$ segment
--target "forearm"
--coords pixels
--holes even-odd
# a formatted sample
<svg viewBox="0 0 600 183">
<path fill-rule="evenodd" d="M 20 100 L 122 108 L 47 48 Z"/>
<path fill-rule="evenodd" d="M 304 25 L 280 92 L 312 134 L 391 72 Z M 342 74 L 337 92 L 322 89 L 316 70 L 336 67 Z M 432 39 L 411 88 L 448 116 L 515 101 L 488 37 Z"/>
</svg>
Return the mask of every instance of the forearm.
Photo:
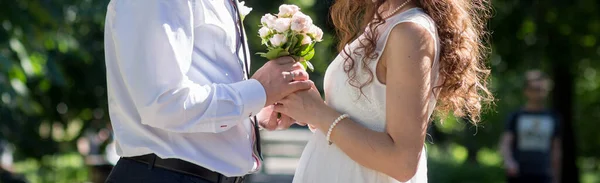
<svg viewBox="0 0 600 183">
<path fill-rule="evenodd" d="M 148 97 L 152 100 L 146 105 L 138 105 L 143 124 L 169 131 L 186 133 L 203 132 L 207 132 L 218 133 L 226 130 L 238 124 L 252 115 L 257 113 L 264 105 L 265 96 L 260 85 L 249 81 L 245 81 L 231 84 L 215 84 L 208 86 L 201 86 L 197 84 L 184 85 L 167 91 L 162 93 L 156 97 Z M 144 98 L 137 98 L 138 104 L 143 102 Z"/>
<path fill-rule="evenodd" d="M 555 181 L 556 182 L 560 182 L 561 178 L 561 164 L 560 160 L 555 158 L 554 160 L 553 158 L 553 177 Z"/>
<path fill-rule="evenodd" d="M 561 179 L 562 163 L 561 161 L 562 157 L 561 149 L 558 147 L 554 147 L 554 149 L 552 155 L 553 173 L 553 177 L 554 175 L 555 182 L 560 182 Z"/>
<path fill-rule="evenodd" d="M 407 148 L 401 151 L 398 151 L 397 145 L 391 137 L 385 132 L 378 132 L 367 128 L 349 119 L 346 119 L 339 122 L 331 134 L 331 141 L 347 155 L 352 159 L 363 166 L 383 173 L 402 181 L 413 176 L 416 170 L 422 147 L 417 150 Z M 322 121 L 318 122 L 316 128 L 320 130 L 322 133 L 326 134 L 334 120 L 342 114 L 330 108 L 322 114 L 317 115 Z"/>
<path fill-rule="evenodd" d="M 514 163 L 515 161 L 513 157 L 511 149 L 508 147 L 504 147 L 504 144 L 501 148 L 501 153 L 503 157 L 504 161 L 505 164 L 510 163 Z"/>
<path fill-rule="evenodd" d="M 512 135 L 504 134 L 502 138 L 502 140 L 500 144 L 500 151 L 504 160 L 504 164 L 506 165 L 509 164 L 515 164 L 516 162 L 513 156 L 512 151 Z"/>
</svg>

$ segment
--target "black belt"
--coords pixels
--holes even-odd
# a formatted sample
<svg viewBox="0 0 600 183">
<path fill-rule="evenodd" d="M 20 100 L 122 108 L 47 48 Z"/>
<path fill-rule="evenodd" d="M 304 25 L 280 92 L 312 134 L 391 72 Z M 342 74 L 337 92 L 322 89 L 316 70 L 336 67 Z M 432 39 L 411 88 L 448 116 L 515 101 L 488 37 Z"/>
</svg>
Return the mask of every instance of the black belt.
<svg viewBox="0 0 600 183">
<path fill-rule="evenodd" d="M 205 168 L 183 160 L 177 159 L 163 159 L 159 157 L 154 154 L 145 155 L 133 157 L 124 157 L 125 159 L 129 159 L 146 164 L 157 167 L 177 172 L 194 176 L 204 179 L 213 183 L 244 183 L 244 177 L 227 177 L 217 172 L 215 172 Z"/>
</svg>

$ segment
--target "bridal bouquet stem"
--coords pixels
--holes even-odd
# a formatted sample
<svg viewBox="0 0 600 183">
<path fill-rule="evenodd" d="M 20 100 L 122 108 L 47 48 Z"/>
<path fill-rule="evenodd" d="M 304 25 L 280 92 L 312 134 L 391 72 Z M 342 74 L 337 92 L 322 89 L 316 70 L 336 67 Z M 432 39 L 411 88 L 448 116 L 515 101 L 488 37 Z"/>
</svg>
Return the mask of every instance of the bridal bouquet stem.
<svg viewBox="0 0 600 183">
<path fill-rule="evenodd" d="M 267 52 L 261 52 L 257 54 L 270 60 L 285 56 L 290 56 L 303 65 L 305 69 L 315 70 L 313 66 L 309 61 L 314 57 L 315 53 L 314 47 L 317 42 L 321 42 L 323 37 L 323 31 L 318 27 L 314 25 L 312 19 L 308 16 L 301 12 L 299 7 L 295 5 L 290 5 L 284 4 L 279 7 L 279 13 L 275 15 L 271 14 L 267 14 L 262 17 L 259 33 L 263 45 L 267 46 Z"/>
</svg>

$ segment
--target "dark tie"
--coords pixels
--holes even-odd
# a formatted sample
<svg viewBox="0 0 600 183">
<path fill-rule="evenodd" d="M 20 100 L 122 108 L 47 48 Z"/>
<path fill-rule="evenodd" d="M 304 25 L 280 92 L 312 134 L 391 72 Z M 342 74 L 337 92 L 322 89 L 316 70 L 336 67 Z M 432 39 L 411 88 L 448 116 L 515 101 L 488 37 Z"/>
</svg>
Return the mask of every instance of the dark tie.
<svg viewBox="0 0 600 183">
<path fill-rule="evenodd" d="M 241 16 L 236 2 L 233 0 L 228 0 L 232 6 L 234 10 L 233 14 L 238 15 L 233 17 L 236 23 L 236 30 L 238 39 L 237 44 L 236 50 L 239 54 L 239 50 L 241 44 L 243 55 L 244 55 L 243 59 L 245 60 L 241 63 L 245 73 L 245 78 L 248 79 L 250 78 L 249 72 L 250 74 L 249 63 L 248 58 L 246 50 L 247 50 L 246 43 L 244 36 L 243 24 L 241 20 Z M 259 130 L 257 116 L 252 116 L 253 120 L 251 120 L 253 125 L 254 137 L 255 137 L 253 146 L 255 155 L 262 161 L 263 159 L 260 142 L 260 134 Z M 260 161 L 259 164 L 263 164 Z"/>
</svg>

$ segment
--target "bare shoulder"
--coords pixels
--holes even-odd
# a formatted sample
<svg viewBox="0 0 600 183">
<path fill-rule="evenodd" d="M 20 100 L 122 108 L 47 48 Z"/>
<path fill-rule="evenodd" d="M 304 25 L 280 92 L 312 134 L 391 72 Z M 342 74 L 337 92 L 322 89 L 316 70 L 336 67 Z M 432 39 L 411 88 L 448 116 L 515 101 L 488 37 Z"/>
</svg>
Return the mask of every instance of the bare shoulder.
<svg viewBox="0 0 600 183">
<path fill-rule="evenodd" d="M 412 72 L 419 71 L 424 69 L 430 67 L 433 62 L 435 55 L 435 40 L 426 28 L 414 22 L 404 22 L 393 27 L 388 38 L 386 46 L 382 56 L 384 57 L 385 62 L 383 63 L 386 68 L 391 69 L 397 69 L 400 67 L 409 67 Z"/>
<path fill-rule="evenodd" d="M 425 51 L 433 54 L 435 49 L 435 43 L 434 39 L 428 30 L 424 27 L 416 23 L 412 22 L 401 22 L 391 29 L 386 48 L 393 48 L 397 47 L 403 50 L 410 51 Z M 392 50 L 398 50 L 397 48 Z"/>
</svg>

